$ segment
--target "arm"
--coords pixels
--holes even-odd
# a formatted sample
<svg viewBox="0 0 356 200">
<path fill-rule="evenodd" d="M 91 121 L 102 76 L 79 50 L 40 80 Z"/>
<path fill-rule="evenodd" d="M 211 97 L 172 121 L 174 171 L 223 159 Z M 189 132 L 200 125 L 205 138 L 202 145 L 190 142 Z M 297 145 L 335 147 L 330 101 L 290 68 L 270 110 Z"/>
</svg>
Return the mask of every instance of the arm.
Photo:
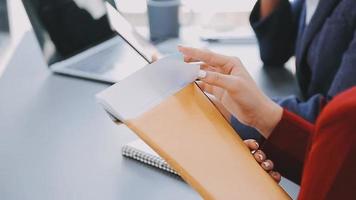
<svg viewBox="0 0 356 200">
<path fill-rule="evenodd" d="M 262 144 L 261 148 L 275 164 L 276 170 L 280 172 L 282 175 L 296 183 L 300 183 L 302 171 L 303 168 L 305 155 L 307 151 L 307 147 L 310 141 L 314 127 L 312 124 L 306 121 L 297 115 L 291 112 L 284 110 L 282 118 L 271 134 L 266 141 Z"/>
<path fill-rule="evenodd" d="M 298 115 L 309 122 L 314 123 L 316 119 L 326 102 L 324 96 L 317 94 L 319 95 L 315 95 L 305 102 L 303 102 L 296 97 L 292 96 L 286 98 L 274 99 L 273 100 L 285 109 Z M 255 128 L 247 126 L 238 121 L 234 116 L 231 116 L 230 122 L 232 126 L 239 135 L 243 140 L 250 139 L 254 139 L 259 142 L 261 142 L 265 139 L 263 137 Z"/>
<path fill-rule="evenodd" d="M 263 144 L 261 149 L 268 155 L 269 159 L 273 160 L 275 167 L 281 174 L 295 182 L 300 183 L 303 169 L 302 189 L 300 199 L 311 199 L 315 198 L 328 199 L 332 199 L 340 195 L 340 191 L 350 188 L 350 183 L 356 179 L 356 177 L 350 177 L 356 164 L 356 157 L 354 157 L 356 150 L 354 144 L 356 141 L 356 134 L 352 134 L 356 128 L 354 121 L 356 118 L 356 108 L 355 104 L 356 88 L 352 90 L 344 93 L 337 97 L 326 106 L 320 116 L 315 126 L 295 114 L 285 110 L 281 120 L 267 140 Z M 318 194 L 332 195 L 323 197 L 315 197 L 315 191 L 319 191 Z M 342 192 L 345 197 L 350 197 L 351 193 L 347 194 Z M 338 162 L 339 166 L 332 164 Z M 319 167 L 321 166 L 327 166 L 327 168 Z M 351 91 L 354 94 L 350 95 Z"/>
<path fill-rule="evenodd" d="M 312 124 L 301 117 L 291 112 L 282 109 L 279 105 L 272 101 L 259 89 L 238 58 L 221 55 L 210 51 L 184 47 L 179 47 L 179 51 L 184 55 L 185 61 L 201 61 L 204 63 L 201 67 L 199 77 L 202 82 L 199 85 L 203 91 L 214 96 L 216 100 L 233 116 L 245 125 L 256 128 L 267 139 L 262 148 L 276 163 L 277 171 L 280 167 L 281 172 L 296 182 L 300 182 L 302 168 L 306 169 L 304 160 L 312 137 L 312 133 L 319 127 L 315 128 Z M 345 109 L 350 113 L 354 113 L 352 117 L 343 114 L 339 116 L 331 114 L 330 122 L 325 124 L 326 129 L 336 119 L 348 119 L 353 127 L 345 132 L 354 133 L 356 129 L 354 121 L 356 110 Z M 328 131 L 335 133 L 326 144 L 339 140 L 339 135 L 354 148 L 355 138 L 356 134 L 351 137 L 346 137 L 338 134 L 345 125 L 343 125 Z M 315 168 L 317 170 L 322 167 L 327 170 L 330 163 L 326 163 Z M 319 155 L 326 162 L 325 156 L 329 154 L 324 152 L 323 157 Z M 350 102 L 355 103 L 355 95 Z M 334 178 L 338 176 L 338 172 L 334 172 Z M 351 60 L 352 55 L 344 57 Z M 339 146 L 332 145 L 336 151 Z M 356 154 L 354 149 L 353 149 L 352 155 Z M 307 160 L 310 156 L 310 152 L 308 152 Z M 334 184 L 329 181 L 329 186 Z M 322 115 L 318 119 L 324 119 Z M 335 188 L 343 188 L 336 185 Z M 319 185 L 318 181 L 313 184 Z M 338 105 L 335 110 L 339 110 Z M 344 162 L 349 162 L 345 158 Z M 340 178 L 341 182 L 345 179 Z M 351 45 L 351 49 L 355 45 Z M 356 181 L 356 178 L 351 179 Z M 312 146 L 312 152 L 314 151 Z"/>
<path fill-rule="evenodd" d="M 291 5 L 288 0 L 280 0 L 272 9 L 265 6 L 267 2 L 266 0 L 261 0 L 256 3 L 250 17 L 250 23 L 256 34 L 259 45 L 261 57 L 265 65 L 283 66 L 284 63 L 294 54 L 296 39 L 298 31 L 299 21 L 300 15 L 304 1 L 302 0 L 297 0 Z"/>
<path fill-rule="evenodd" d="M 328 96 L 332 97 L 349 88 L 356 85 L 356 26 L 354 26 L 355 28 L 353 35 L 353 38 L 348 48 L 343 54 L 340 67 L 339 68 L 332 83 L 329 91 L 328 92 Z"/>
<path fill-rule="evenodd" d="M 348 48 L 344 53 L 342 59 L 341 64 L 328 92 L 327 98 L 320 94 L 317 94 L 311 97 L 306 101 L 302 101 L 295 96 L 291 96 L 286 98 L 274 99 L 274 101 L 284 108 L 300 116 L 306 120 L 310 122 L 314 123 L 317 117 L 320 113 L 327 100 L 334 98 L 333 97 L 346 89 L 356 85 L 356 31 L 355 31 L 353 40 L 350 44 Z M 255 139 L 260 142 L 263 139 L 259 132 L 255 129 L 247 126 L 238 121 L 235 117 L 232 116 L 230 121 L 235 130 L 240 134 L 241 138 L 246 139 Z"/>
<path fill-rule="evenodd" d="M 326 99 L 320 94 L 316 94 L 308 99 L 307 101 L 302 101 L 298 98 L 295 96 L 291 96 L 283 98 L 275 98 L 274 101 L 284 108 L 293 113 L 312 123 L 314 123 L 319 114 L 326 103 Z"/>
<path fill-rule="evenodd" d="M 203 91 L 215 97 L 214 105 L 218 101 L 219 107 L 222 107 L 242 123 L 247 126 L 253 127 L 261 133 L 268 140 L 263 146 L 263 150 L 270 154 L 272 159 L 278 162 L 276 166 L 280 165 L 282 169 L 286 169 L 286 171 L 281 171 L 289 178 L 297 182 L 300 178 L 305 153 L 310 133 L 313 128 L 311 124 L 300 117 L 288 111 L 283 111 L 282 107 L 272 101 L 259 89 L 238 58 L 221 55 L 205 50 L 183 47 L 178 48 L 184 55 L 186 60 L 201 61 L 205 63 L 201 66 L 203 70 L 198 74 L 202 82 L 198 84 Z M 291 170 L 289 169 L 296 169 L 296 174 Z M 287 129 L 288 133 L 284 133 Z"/>
<path fill-rule="evenodd" d="M 313 123 L 314 123 L 317 117 L 320 113 L 323 107 L 327 101 L 333 98 L 333 97 L 351 87 L 356 85 L 356 31 L 354 31 L 353 39 L 350 43 L 348 48 L 343 54 L 340 66 L 336 74 L 334 79 L 331 84 L 330 88 L 326 97 L 320 94 L 316 94 L 305 101 L 301 101 L 295 97 L 291 97 L 280 99 L 275 100 L 278 104 L 292 112 Z"/>
<path fill-rule="evenodd" d="M 355 144 L 356 140 L 356 125 L 355 121 L 356 117 L 356 106 L 355 102 L 356 92 L 356 87 L 341 94 L 328 104 L 319 117 L 315 127 L 315 135 L 313 139 L 304 168 L 299 199 L 352 199 L 355 195 L 356 175 L 355 171 L 356 167 L 356 148 Z"/>
</svg>

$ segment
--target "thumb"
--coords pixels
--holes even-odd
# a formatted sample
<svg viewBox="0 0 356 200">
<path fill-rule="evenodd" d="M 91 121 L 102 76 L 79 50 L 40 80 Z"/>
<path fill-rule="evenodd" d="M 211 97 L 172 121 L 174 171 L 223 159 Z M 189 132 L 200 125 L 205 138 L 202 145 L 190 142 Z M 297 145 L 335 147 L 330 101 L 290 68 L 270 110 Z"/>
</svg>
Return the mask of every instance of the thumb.
<svg viewBox="0 0 356 200">
<path fill-rule="evenodd" d="M 216 72 L 200 70 L 199 72 L 199 76 L 198 78 L 202 81 L 211 85 L 213 85 L 224 89 L 228 91 L 231 91 L 235 89 L 236 88 L 235 79 L 232 75 L 227 75 Z"/>
</svg>

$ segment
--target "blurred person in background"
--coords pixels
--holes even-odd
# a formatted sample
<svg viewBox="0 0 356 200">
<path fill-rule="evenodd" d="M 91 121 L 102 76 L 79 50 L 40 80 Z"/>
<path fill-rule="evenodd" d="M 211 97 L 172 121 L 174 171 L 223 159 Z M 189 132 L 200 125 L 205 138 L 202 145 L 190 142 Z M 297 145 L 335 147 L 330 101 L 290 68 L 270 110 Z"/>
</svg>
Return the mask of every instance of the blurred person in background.
<svg viewBox="0 0 356 200">
<path fill-rule="evenodd" d="M 301 99 L 294 96 L 285 98 L 275 99 L 278 104 L 308 121 L 314 123 L 322 109 L 324 104 L 341 92 L 355 85 L 356 85 L 356 0 L 295 0 L 291 2 L 287 0 L 258 0 L 250 15 L 250 21 L 258 40 L 260 50 L 261 58 L 264 63 L 265 67 L 283 67 L 284 63 L 292 56 L 296 56 L 296 75 L 301 93 Z M 234 116 L 231 120 L 233 126 L 243 139 L 247 139 L 251 138 L 263 141 L 263 137 L 256 130 L 241 123 Z"/>
</svg>

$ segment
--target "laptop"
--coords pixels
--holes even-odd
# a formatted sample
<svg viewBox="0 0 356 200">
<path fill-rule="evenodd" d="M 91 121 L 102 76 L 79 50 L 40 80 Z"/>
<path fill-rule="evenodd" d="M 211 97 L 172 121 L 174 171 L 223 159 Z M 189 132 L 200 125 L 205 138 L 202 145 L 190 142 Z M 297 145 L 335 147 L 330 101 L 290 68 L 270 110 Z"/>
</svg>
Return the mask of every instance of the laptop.
<svg viewBox="0 0 356 200">
<path fill-rule="evenodd" d="M 64 1 L 52 0 L 22 0 L 27 13 L 35 33 L 38 43 L 41 48 L 44 59 L 48 64 L 50 70 L 57 73 L 99 81 L 114 83 L 119 81 L 151 62 L 152 52 L 156 51 L 154 47 L 134 30 L 131 26 L 124 26 L 119 29 L 127 35 L 135 35 L 133 38 L 141 40 L 132 44 L 146 44 L 140 46 L 151 49 L 138 51 L 121 36 L 116 32 L 112 30 L 110 24 L 107 14 L 105 3 L 109 3 L 114 9 L 116 6 L 114 0 L 88 1 L 81 1 L 81 3 L 71 0 Z M 145 57 L 141 52 L 146 52 Z"/>
</svg>

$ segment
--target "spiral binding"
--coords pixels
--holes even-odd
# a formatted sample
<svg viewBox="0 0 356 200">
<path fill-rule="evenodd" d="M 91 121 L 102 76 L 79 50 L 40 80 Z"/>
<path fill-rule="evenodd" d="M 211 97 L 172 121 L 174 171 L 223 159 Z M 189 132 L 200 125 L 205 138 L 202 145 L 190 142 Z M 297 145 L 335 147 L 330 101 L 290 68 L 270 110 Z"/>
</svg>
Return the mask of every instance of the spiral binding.
<svg viewBox="0 0 356 200">
<path fill-rule="evenodd" d="M 154 167 L 161 169 L 179 176 L 179 174 L 173 169 L 172 169 L 166 161 L 159 157 L 154 155 L 148 154 L 147 153 L 137 149 L 133 148 L 129 146 L 125 145 L 122 149 L 122 155 L 124 155 L 126 157 L 134 159 Z"/>
</svg>

